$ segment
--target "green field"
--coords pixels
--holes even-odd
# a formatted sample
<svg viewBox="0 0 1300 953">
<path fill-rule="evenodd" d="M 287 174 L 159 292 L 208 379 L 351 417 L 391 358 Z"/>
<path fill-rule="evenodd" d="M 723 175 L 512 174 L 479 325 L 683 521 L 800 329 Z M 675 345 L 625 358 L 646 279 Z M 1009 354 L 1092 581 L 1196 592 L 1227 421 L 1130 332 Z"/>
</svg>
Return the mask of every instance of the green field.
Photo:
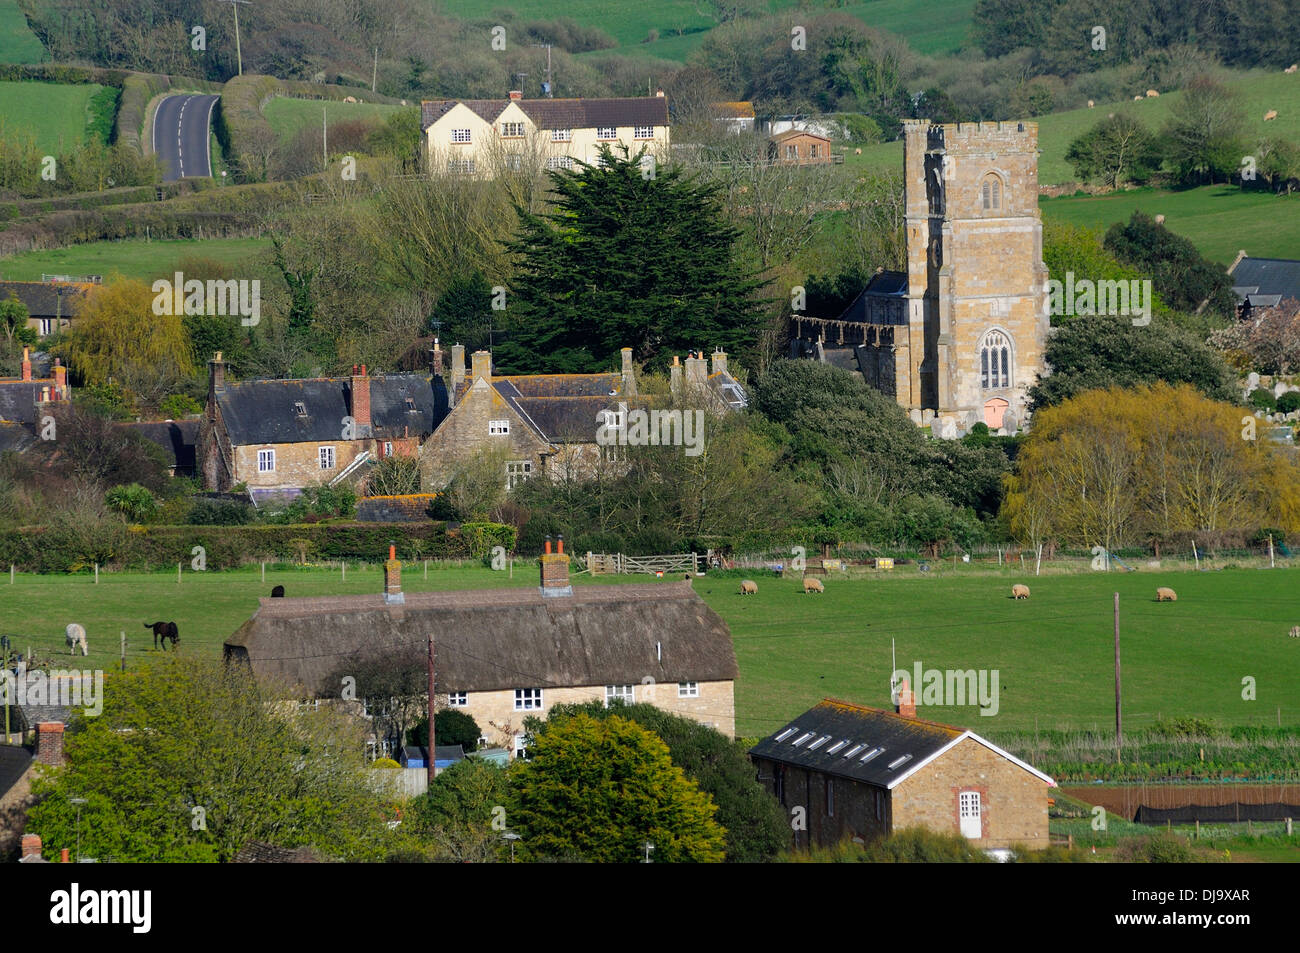
<svg viewBox="0 0 1300 953">
<path fill-rule="evenodd" d="M 271 247 L 269 239 L 257 238 L 100 241 L 63 248 L 31 251 L 0 259 L 0 276 L 5 280 L 40 280 L 42 273 L 83 275 L 96 274 L 106 277 L 116 271 L 125 276 L 144 280 L 170 274 L 179 260 L 188 257 L 206 258 L 232 265 L 245 261 Z"/>
<path fill-rule="evenodd" d="M 606 32 L 618 42 L 617 52 L 632 55 L 638 54 L 681 62 L 703 42 L 717 21 L 699 12 L 699 5 L 693 0 L 660 0 L 656 3 L 630 4 L 622 0 L 573 0 L 560 9 L 548 0 L 517 0 L 506 5 L 523 21 L 569 18 L 585 26 L 594 26 Z M 915 50 L 928 55 L 953 52 L 966 44 L 975 0 L 872 0 L 839 7 L 822 7 L 806 10 L 806 17 L 833 12 L 854 16 L 873 28 L 892 32 L 904 37 Z M 463 19 L 492 20 L 503 6 L 493 0 L 445 0 L 440 6 L 448 15 Z M 798 0 L 775 0 L 768 5 L 772 11 L 789 10 L 799 7 Z M 644 42 L 652 29 L 660 37 L 653 43 Z M 600 55 L 601 50 L 582 55 Z"/>
<path fill-rule="evenodd" d="M 922 575 L 900 569 L 897 574 L 857 580 L 828 579 L 825 595 L 804 595 L 798 583 L 755 572 L 759 595 L 741 598 L 736 578 L 697 578 L 696 590 L 731 626 L 740 668 L 737 686 L 737 729 L 740 736 L 761 736 L 828 695 L 877 706 L 889 704 L 890 640 L 895 639 L 899 668 L 999 670 L 999 712 L 982 717 L 974 707 L 921 707 L 922 716 L 972 727 L 981 732 L 1113 725 L 1112 591 L 1120 591 L 1125 727 L 1147 727 L 1160 716 L 1193 715 L 1228 724 L 1275 724 L 1300 725 L 1300 644 L 1286 633 L 1300 618 L 1300 569 L 1024 576 L 984 569 Z M 183 650 L 213 657 L 274 584 L 284 584 L 290 596 L 379 592 L 380 570 L 351 567 L 343 583 L 337 570 L 279 568 L 261 582 L 257 571 L 185 573 L 179 586 L 173 574 L 102 574 L 97 586 L 89 576 L 19 576 L 12 588 L 0 577 L 0 631 L 17 634 L 43 654 L 66 654 L 61 630 L 70 621 L 80 621 L 89 633 L 92 666 L 115 665 L 120 631 L 129 636 L 128 666 L 153 651 L 141 623 L 173 619 L 180 626 Z M 516 565 L 513 580 L 480 568 L 431 569 L 426 583 L 417 567 L 409 567 L 402 580 L 409 591 L 536 584 L 535 566 Z M 1030 601 L 1009 599 L 1010 584 L 1025 578 L 1032 586 Z M 1177 588 L 1178 602 L 1157 604 L 1152 597 L 1158 584 Z M 1242 701 L 1242 678 L 1256 678 L 1258 701 Z M 589 577 L 578 576 L 575 585 L 593 584 Z M 600 577 L 601 584 L 630 580 Z"/>
<path fill-rule="evenodd" d="M 1300 197 L 1243 191 L 1234 186 L 1208 186 L 1202 188 L 1180 191 L 1145 189 L 1098 196 L 1075 196 L 1040 200 L 1039 206 L 1044 218 L 1104 230 L 1115 222 L 1126 221 L 1135 209 L 1151 216 L 1166 215 L 1165 227 L 1193 242 L 1201 253 L 1227 268 L 1241 248 L 1258 257 L 1300 258 Z"/>
<path fill-rule="evenodd" d="M 19 8 L 16 0 L 0 0 L 0 62 L 24 64 L 44 62 L 48 58 L 46 51 L 37 37 L 30 29 L 25 18 Z"/>
<path fill-rule="evenodd" d="M 78 84 L 72 85 L 35 82 L 0 82 L 0 131 L 7 135 L 33 135 L 38 148 L 50 154 L 55 154 L 69 149 L 85 140 L 92 120 L 91 100 L 103 87 L 96 84 Z"/>
<path fill-rule="evenodd" d="M 381 104 L 363 103 L 349 103 L 276 97 L 263 108 L 263 114 L 282 141 L 290 140 L 301 128 L 310 127 L 318 131 L 322 129 L 323 112 L 329 124 L 345 120 L 383 119 L 404 108 L 416 108 Z"/>
</svg>

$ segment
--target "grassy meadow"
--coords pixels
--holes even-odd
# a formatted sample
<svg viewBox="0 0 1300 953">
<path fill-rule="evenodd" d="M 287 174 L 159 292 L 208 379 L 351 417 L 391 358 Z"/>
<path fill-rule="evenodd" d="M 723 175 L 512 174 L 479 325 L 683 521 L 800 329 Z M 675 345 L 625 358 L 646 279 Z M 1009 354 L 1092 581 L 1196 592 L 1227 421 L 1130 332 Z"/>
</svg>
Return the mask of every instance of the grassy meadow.
<svg viewBox="0 0 1300 953">
<path fill-rule="evenodd" d="M 96 84 L 67 84 L 0 81 L 0 131 L 9 136 L 34 137 L 37 148 L 49 154 L 67 151 L 86 140 L 94 117 L 91 101 L 103 87 Z"/>
<path fill-rule="evenodd" d="M 370 103 L 354 103 L 275 97 L 261 111 L 282 142 L 290 140 L 301 128 L 310 127 L 320 131 L 322 124 L 323 109 L 328 123 L 350 120 L 377 119 L 381 121 L 404 108 L 419 108 Z M 366 92 L 360 91 L 357 96 L 364 98 Z"/>
<path fill-rule="evenodd" d="M 0 63 L 16 63 L 20 64 L 39 63 L 48 59 L 47 52 L 37 37 L 30 29 L 25 17 L 19 8 L 17 0 L 0 0 Z"/>
<path fill-rule="evenodd" d="M 888 705 L 892 638 L 900 668 L 999 670 L 999 712 L 988 718 L 973 707 L 921 706 L 921 716 L 969 726 L 983 733 L 1011 730 L 1104 727 L 1113 723 L 1113 591 L 1120 592 L 1125 728 L 1147 727 L 1159 717 L 1194 715 L 1228 725 L 1277 724 L 1300 726 L 1300 643 L 1286 634 L 1300 619 L 1300 568 L 1053 574 L 1035 578 L 1018 570 L 965 566 L 921 576 L 911 567 L 858 579 L 828 578 L 825 595 L 804 595 L 799 582 L 754 570 L 759 595 L 740 597 L 737 577 L 696 578 L 695 589 L 731 627 L 740 670 L 736 691 L 738 735 L 759 737 L 828 695 L 873 705 Z M 116 667 L 120 631 L 128 634 L 128 667 L 154 652 L 143 622 L 177 621 L 183 650 L 217 659 L 221 644 L 249 617 L 273 585 L 284 584 L 290 597 L 380 591 L 379 567 L 352 565 L 344 582 L 337 568 L 268 567 L 264 584 L 256 567 L 234 572 L 184 572 L 179 586 L 175 574 L 101 573 L 98 585 L 89 576 L 18 575 L 12 586 L 0 575 L 0 630 L 43 654 L 68 659 L 62 627 L 75 620 L 88 628 L 92 666 Z M 427 581 L 418 565 L 408 567 L 402 583 L 410 591 L 536 585 L 536 566 L 516 563 L 513 578 L 478 567 L 429 568 Z M 646 577 L 577 577 L 575 585 L 655 581 Z M 1009 586 L 1019 580 L 1031 584 L 1031 600 L 1012 601 Z M 1172 585 L 1180 596 L 1176 603 L 1155 603 L 1154 589 Z M 1242 679 L 1256 678 L 1257 701 L 1242 700 Z"/>
<path fill-rule="evenodd" d="M 202 257 L 235 266 L 272 247 L 268 238 L 222 238 L 224 239 L 128 240 L 95 242 L 54 249 L 35 250 L 0 259 L 0 277 L 6 280 L 39 280 L 43 273 L 86 275 L 99 274 L 106 278 L 115 271 L 126 277 L 148 280 L 171 274 L 177 262 L 188 257 Z"/>
</svg>

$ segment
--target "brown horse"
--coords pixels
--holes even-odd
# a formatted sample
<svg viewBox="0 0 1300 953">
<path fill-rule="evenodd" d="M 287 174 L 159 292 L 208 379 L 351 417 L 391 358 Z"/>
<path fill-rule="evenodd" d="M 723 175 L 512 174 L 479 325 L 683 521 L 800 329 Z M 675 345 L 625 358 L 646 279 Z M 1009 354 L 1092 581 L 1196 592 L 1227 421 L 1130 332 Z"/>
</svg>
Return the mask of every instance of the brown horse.
<svg viewBox="0 0 1300 953">
<path fill-rule="evenodd" d="M 171 640 L 173 649 L 177 647 L 179 640 L 178 628 L 175 622 L 164 622 L 160 621 L 153 623 L 144 623 L 144 627 L 153 631 L 154 637 L 154 648 L 158 648 L 160 637 L 162 641 L 162 649 L 166 649 L 168 640 Z"/>
</svg>

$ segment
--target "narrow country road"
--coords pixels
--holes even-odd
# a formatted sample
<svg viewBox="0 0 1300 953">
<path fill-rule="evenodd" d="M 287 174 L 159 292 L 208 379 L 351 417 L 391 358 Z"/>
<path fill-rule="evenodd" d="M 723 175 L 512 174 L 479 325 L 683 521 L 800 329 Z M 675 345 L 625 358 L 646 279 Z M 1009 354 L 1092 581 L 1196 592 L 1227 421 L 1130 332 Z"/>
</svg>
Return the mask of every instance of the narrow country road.
<svg viewBox="0 0 1300 953">
<path fill-rule="evenodd" d="M 154 151 L 161 158 L 164 168 L 164 181 L 174 181 L 184 177 L 211 177 L 211 166 L 209 129 L 212 112 L 219 95 L 175 95 L 160 100 L 154 116 L 152 138 Z"/>
</svg>

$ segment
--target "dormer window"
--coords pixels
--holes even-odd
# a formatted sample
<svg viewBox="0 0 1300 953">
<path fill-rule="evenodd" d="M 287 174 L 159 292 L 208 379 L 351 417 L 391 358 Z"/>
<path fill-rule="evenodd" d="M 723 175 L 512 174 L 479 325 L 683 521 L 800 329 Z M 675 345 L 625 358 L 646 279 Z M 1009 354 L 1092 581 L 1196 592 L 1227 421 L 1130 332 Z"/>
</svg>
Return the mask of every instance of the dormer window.
<svg viewBox="0 0 1300 953">
<path fill-rule="evenodd" d="M 409 396 L 405 398 L 405 403 L 408 413 L 417 413 L 418 411 L 416 404 L 413 398 Z"/>
<path fill-rule="evenodd" d="M 298 417 L 307 417 L 307 410 L 304 402 L 299 401 L 294 403 L 294 408 L 295 412 Z"/>
<path fill-rule="evenodd" d="M 1001 179 L 996 174 L 990 173 L 984 177 L 981 186 L 981 206 L 984 211 L 1000 211 L 1003 206 L 1003 191 Z"/>
</svg>

